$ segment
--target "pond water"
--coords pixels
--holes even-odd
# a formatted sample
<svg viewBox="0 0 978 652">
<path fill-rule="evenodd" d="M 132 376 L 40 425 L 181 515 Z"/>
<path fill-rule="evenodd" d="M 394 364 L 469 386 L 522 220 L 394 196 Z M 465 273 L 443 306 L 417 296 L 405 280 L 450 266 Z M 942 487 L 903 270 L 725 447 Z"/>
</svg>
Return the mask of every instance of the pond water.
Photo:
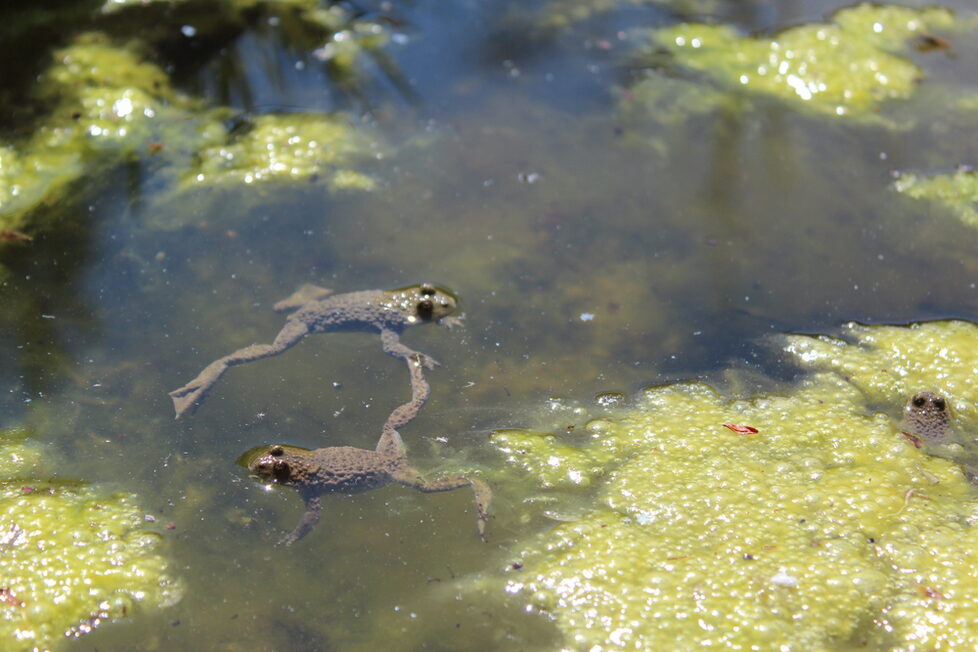
<svg viewBox="0 0 978 652">
<path fill-rule="evenodd" d="M 806 21 L 824 21 L 845 3 L 780 1 L 552 2 L 375 3 L 343 5 L 352 16 L 382 26 L 391 40 L 346 68 L 329 67 L 321 38 L 292 15 L 263 5 L 190 31 L 194 2 L 126 8 L 106 18 L 97 4 L 40 14 L 6 9 L 21 71 L 3 94 L 6 136 L 23 139 L 46 113 L 31 101 L 31 81 L 77 33 L 99 29 L 117 40 L 146 32 L 145 57 L 167 70 L 175 87 L 205 106 L 228 106 L 227 122 L 247 131 L 261 115 L 339 112 L 384 145 L 384 155 L 362 166 L 376 182 L 373 191 L 331 191 L 316 179 L 167 195 L 168 171 L 145 152 L 91 168 L 55 208 L 65 225 L 0 253 L 10 273 L 0 292 L 4 426 L 25 425 L 59 458 L 58 474 L 134 492 L 160 525 L 186 593 L 178 605 L 107 626 L 70 645 L 79 649 L 351 650 L 370 649 L 548 649 L 562 640 L 550 622 L 497 590 L 459 590 L 457 580 L 498 574 L 521 538 L 548 525 L 513 517 L 521 486 L 496 486 L 487 544 L 477 538 L 468 490 L 426 496 L 400 487 L 328 499 L 319 528 L 289 549 L 274 545 L 302 514 L 301 502 L 291 489 L 268 491 L 234 463 L 241 453 L 263 444 L 373 447 L 389 410 L 410 396 L 404 367 L 383 353 L 375 334 L 317 334 L 280 356 L 231 369 L 195 414 L 176 422 L 168 395 L 209 362 L 240 347 L 273 339 L 283 321 L 270 307 L 305 282 L 347 291 L 432 282 L 452 288 L 462 298 L 465 329 L 410 328 L 402 339 L 444 364 L 428 374 L 433 396 L 417 420 L 401 431 L 414 463 L 423 470 L 476 470 L 489 479 L 502 461 L 487 441 L 494 428 L 540 426 L 545 402 L 554 395 L 594 406 L 596 395 L 711 374 L 732 364 L 785 375 L 762 341 L 771 332 L 832 332 L 845 320 L 895 323 L 949 317 L 978 320 L 978 233 L 937 206 L 903 198 L 889 189 L 893 170 L 946 170 L 975 160 L 977 114 L 948 102 L 953 90 L 978 85 L 975 38 L 950 36 L 952 48 L 900 53 L 920 67 L 923 81 L 908 99 L 881 103 L 867 120 L 834 119 L 773 97 L 726 90 L 728 102 L 637 112 L 622 105 L 653 66 L 636 31 L 690 22 L 722 23 L 765 36 Z M 948 2 L 971 35 L 978 18 L 970 1 Z"/>
</svg>

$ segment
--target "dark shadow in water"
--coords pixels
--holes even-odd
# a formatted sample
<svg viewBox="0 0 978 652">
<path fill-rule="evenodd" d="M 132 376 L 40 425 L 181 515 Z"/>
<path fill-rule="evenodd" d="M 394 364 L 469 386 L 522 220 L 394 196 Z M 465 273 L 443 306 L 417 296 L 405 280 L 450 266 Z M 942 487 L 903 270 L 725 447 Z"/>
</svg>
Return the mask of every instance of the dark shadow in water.
<svg viewBox="0 0 978 652">
<path fill-rule="evenodd" d="M 44 219 L 58 220 L 63 225 L 59 229 L 37 237 L 28 244 L 0 248 L 0 259 L 12 274 L 1 295 L 0 322 L 5 357 L 12 364 L 3 366 L 3 374 L 11 374 L 7 387 L 20 387 L 14 403 L 24 403 L 24 399 L 52 393 L 66 382 L 73 359 L 72 351 L 80 342 L 96 335 L 99 328 L 95 310 L 85 299 L 86 295 L 81 288 L 81 280 L 86 269 L 91 264 L 92 226 L 84 194 L 79 193 L 55 207 L 41 208 L 56 213 Z"/>
</svg>

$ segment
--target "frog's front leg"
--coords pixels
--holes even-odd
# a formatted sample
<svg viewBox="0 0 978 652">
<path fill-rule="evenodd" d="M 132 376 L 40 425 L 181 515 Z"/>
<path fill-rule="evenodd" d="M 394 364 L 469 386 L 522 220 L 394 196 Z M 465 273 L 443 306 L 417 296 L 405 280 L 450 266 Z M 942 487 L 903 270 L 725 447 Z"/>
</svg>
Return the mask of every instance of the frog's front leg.
<svg viewBox="0 0 978 652">
<path fill-rule="evenodd" d="M 290 319 L 276 337 L 272 344 L 255 344 L 238 350 L 211 363 L 200 372 L 197 377 L 182 387 L 169 393 L 173 401 L 177 419 L 189 412 L 193 412 L 203 400 L 210 389 L 220 378 L 229 367 L 280 354 L 300 341 L 309 331 L 309 327 L 304 323 Z"/>
<path fill-rule="evenodd" d="M 305 536 L 313 529 L 320 520 L 321 512 L 321 495 L 317 494 L 313 495 L 311 494 L 302 496 L 305 501 L 306 511 L 293 531 L 285 537 L 279 541 L 277 545 L 289 546 Z"/>
<path fill-rule="evenodd" d="M 433 358 L 423 353 L 414 350 L 401 343 L 399 337 L 399 333 L 393 330 L 381 327 L 381 339 L 384 352 L 395 357 L 408 361 L 415 355 L 424 367 L 430 370 L 440 364 Z"/>
<path fill-rule="evenodd" d="M 476 478 L 470 478 L 463 475 L 448 475 L 430 480 L 424 480 L 416 470 L 409 466 L 395 472 L 392 476 L 395 481 L 414 488 L 419 491 L 427 493 L 448 491 L 469 486 L 473 488 L 477 517 L 477 527 L 480 538 L 485 541 L 485 528 L 489 517 L 488 510 L 492 495 L 491 490 L 485 483 Z"/>
</svg>

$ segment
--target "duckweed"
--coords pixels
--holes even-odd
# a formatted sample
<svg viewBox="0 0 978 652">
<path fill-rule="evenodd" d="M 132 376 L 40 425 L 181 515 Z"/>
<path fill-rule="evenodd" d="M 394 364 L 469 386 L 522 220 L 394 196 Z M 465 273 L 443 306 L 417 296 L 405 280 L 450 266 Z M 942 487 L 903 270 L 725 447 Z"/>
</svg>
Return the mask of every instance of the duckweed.
<svg viewBox="0 0 978 652">
<path fill-rule="evenodd" d="M 932 176 L 910 173 L 902 173 L 892 185 L 894 190 L 911 198 L 932 201 L 945 207 L 963 222 L 971 226 L 978 226 L 978 176 L 971 168 L 962 168 L 952 173 L 931 175 Z"/>
<path fill-rule="evenodd" d="M 813 373 L 788 392 L 731 400 L 704 383 L 668 385 L 646 390 L 632 409 L 589 430 L 578 455 L 561 457 L 562 473 L 591 474 L 597 490 L 580 516 L 538 535 L 521 548 L 519 572 L 508 570 L 507 592 L 524 597 L 531 608 L 551 615 L 570 646 L 579 649 L 689 649 L 707 645 L 729 649 L 832 650 L 851 646 L 911 650 L 976 648 L 978 639 L 978 587 L 970 580 L 978 570 L 978 549 L 970 526 L 978 517 L 974 494 L 957 465 L 915 449 L 901 434 L 892 415 L 867 409 L 867 401 L 901 406 L 907 393 L 923 385 L 947 391 L 962 403 L 975 403 L 970 381 L 978 354 L 978 327 L 959 321 L 901 327 L 846 326 L 847 339 L 791 336 L 784 348 Z M 493 440 L 509 461 L 534 474 L 541 490 L 555 483 L 545 468 L 553 444 L 525 445 L 526 436 Z M 754 426 L 758 433 L 738 432 L 723 424 Z"/>
<path fill-rule="evenodd" d="M 884 101 L 909 97 L 923 74 L 918 65 L 897 53 L 908 50 L 907 38 L 926 30 L 947 29 L 953 24 L 953 13 L 942 8 L 916 9 L 884 5 L 861 4 L 836 13 L 830 22 L 804 25 L 785 30 L 772 38 L 743 36 L 730 26 L 687 23 L 655 31 L 651 34 L 654 46 L 670 52 L 681 66 L 704 74 L 728 88 L 740 87 L 791 102 L 821 114 L 840 116 L 870 115 Z"/>
<path fill-rule="evenodd" d="M 170 574 L 169 562 L 158 551 L 162 536 L 145 529 L 145 517 L 131 494 L 108 492 L 81 482 L 35 479 L 44 457 L 43 450 L 32 443 L 22 431 L 0 433 L 0 458 L 5 461 L 0 484 L 0 637 L 5 642 L 4 650 L 52 649 L 67 637 L 78 637 L 111 620 L 133 617 L 142 610 L 174 605 L 181 597 L 183 585 Z"/>
</svg>

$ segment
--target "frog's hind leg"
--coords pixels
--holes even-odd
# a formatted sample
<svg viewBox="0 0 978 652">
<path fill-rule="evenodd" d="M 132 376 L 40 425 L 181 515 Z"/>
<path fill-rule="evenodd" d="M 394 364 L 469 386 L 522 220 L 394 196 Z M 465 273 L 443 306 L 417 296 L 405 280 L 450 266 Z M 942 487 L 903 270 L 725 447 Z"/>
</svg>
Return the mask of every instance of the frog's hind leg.
<svg viewBox="0 0 978 652">
<path fill-rule="evenodd" d="M 403 457 L 405 453 L 405 448 L 402 440 L 397 430 L 411 422 L 418 414 L 430 395 L 430 386 L 424 378 L 421 364 L 416 356 L 407 359 L 407 364 L 411 377 L 412 397 L 410 401 L 395 408 L 389 416 L 382 429 L 382 433 L 376 448 L 376 452 L 389 457 Z"/>
<path fill-rule="evenodd" d="M 430 480 L 424 480 L 416 470 L 410 467 L 406 467 L 395 472 L 392 476 L 395 481 L 423 492 L 427 493 L 448 491 L 469 486 L 473 488 L 477 517 L 477 527 L 480 538 L 485 541 L 485 528 L 489 517 L 488 510 L 492 495 L 491 490 L 485 483 L 476 478 L 472 478 L 462 475 L 448 475 Z"/>
<path fill-rule="evenodd" d="M 289 320 L 271 344 L 255 344 L 238 350 L 211 363 L 200 372 L 197 377 L 182 387 L 169 393 L 173 401 L 177 419 L 189 412 L 193 412 L 203 400 L 207 393 L 229 367 L 277 355 L 298 343 L 309 331 L 308 326 L 301 322 Z"/>
<path fill-rule="evenodd" d="M 311 301 L 320 300 L 334 293 L 333 290 L 307 283 L 302 285 L 298 290 L 288 297 L 278 302 L 273 305 L 273 310 L 277 312 L 290 312 L 296 310 Z"/>
<path fill-rule="evenodd" d="M 386 328 L 381 328 L 381 334 L 382 346 L 385 353 L 404 360 L 408 361 L 415 357 L 425 368 L 430 370 L 441 364 L 432 357 L 418 351 L 412 349 L 400 342 L 399 332 Z"/>
<path fill-rule="evenodd" d="M 306 511 L 293 531 L 279 541 L 277 545 L 287 546 L 291 545 L 306 535 L 318 524 L 321 514 L 321 495 L 315 495 L 313 496 L 304 496 L 306 507 Z"/>
</svg>

